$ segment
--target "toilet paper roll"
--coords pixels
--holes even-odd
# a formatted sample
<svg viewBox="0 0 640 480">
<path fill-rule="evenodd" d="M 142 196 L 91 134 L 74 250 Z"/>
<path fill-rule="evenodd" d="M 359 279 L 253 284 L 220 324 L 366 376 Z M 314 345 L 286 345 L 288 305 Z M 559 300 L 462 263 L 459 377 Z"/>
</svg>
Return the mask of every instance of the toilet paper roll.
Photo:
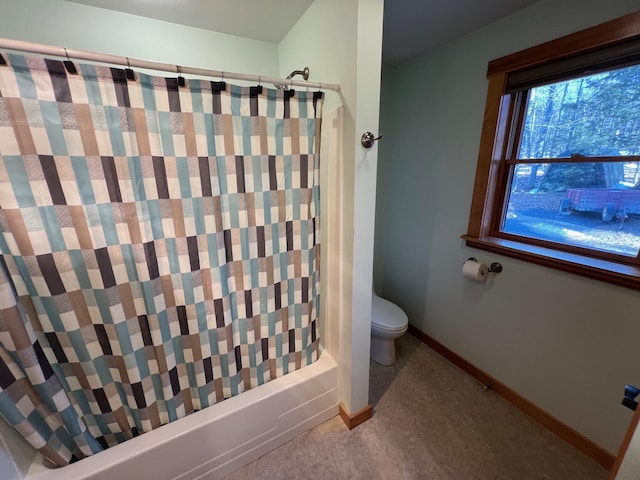
<svg viewBox="0 0 640 480">
<path fill-rule="evenodd" d="M 462 272 L 464 277 L 478 282 L 485 282 L 487 279 L 488 271 L 488 267 L 484 264 L 476 261 L 468 260 L 463 264 Z"/>
</svg>

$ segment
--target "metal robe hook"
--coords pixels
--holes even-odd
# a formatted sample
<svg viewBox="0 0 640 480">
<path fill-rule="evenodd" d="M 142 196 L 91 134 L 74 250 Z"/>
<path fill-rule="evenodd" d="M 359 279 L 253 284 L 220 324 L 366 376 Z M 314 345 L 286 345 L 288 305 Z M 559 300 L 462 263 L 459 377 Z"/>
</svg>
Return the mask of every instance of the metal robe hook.
<svg viewBox="0 0 640 480">
<path fill-rule="evenodd" d="M 365 132 L 364 134 L 363 132 L 361 139 L 361 143 L 364 148 L 370 148 L 373 146 L 374 142 L 380 139 L 384 135 L 380 135 L 377 137 L 371 132 Z"/>
</svg>

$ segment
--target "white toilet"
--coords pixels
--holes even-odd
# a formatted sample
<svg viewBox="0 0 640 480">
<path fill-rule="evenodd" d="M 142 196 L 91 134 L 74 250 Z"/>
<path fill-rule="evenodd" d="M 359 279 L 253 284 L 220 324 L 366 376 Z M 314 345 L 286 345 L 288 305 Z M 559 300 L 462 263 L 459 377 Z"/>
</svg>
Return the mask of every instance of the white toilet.
<svg viewBox="0 0 640 480">
<path fill-rule="evenodd" d="M 401 308 L 389 301 L 381 298 L 372 291 L 371 347 L 370 355 L 372 360 L 383 365 L 392 365 L 396 361 L 395 346 L 395 339 L 405 333 L 408 327 L 408 318 Z"/>
</svg>

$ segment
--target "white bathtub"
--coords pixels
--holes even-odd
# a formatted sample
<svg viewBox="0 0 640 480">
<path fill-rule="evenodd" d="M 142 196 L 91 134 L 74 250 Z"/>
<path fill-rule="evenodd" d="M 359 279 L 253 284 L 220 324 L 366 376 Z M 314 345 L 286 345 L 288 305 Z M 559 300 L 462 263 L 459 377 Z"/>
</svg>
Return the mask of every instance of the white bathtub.
<svg viewBox="0 0 640 480">
<path fill-rule="evenodd" d="M 200 411 L 63 468 L 51 469 L 43 465 L 41 456 L 37 454 L 27 473 L 24 480 L 90 480 L 169 479 L 179 480 L 218 479 L 235 470 L 320 423 L 338 414 L 338 367 L 326 350 L 314 364 Z"/>
</svg>

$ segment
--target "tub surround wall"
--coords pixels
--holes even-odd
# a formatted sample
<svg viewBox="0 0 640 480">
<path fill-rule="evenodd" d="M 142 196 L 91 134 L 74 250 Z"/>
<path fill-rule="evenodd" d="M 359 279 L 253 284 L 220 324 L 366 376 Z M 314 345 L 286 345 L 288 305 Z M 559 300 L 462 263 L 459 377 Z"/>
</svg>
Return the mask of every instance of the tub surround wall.
<svg viewBox="0 0 640 480">
<path fill-rule="evenodd" d="M 0 417 L 0 478 L 4 480 L 22 480 L 27 473 L 37 452 Z"/>
<path fill-rule="evenodd" d="M 321 223 L 323 218 L 333 218 L 333 222 L 324 222 L 321 226 L 321 285 L 320 296 L 321 300 L 319 325 L 322 345 L 334 359 L 339 359 L 339 337 L 340 333 L 339 322 L 335 320 L 341 318 L 340 308 L 343 271 L 341 259 L 342 249 L 340 238 L 341 230 L 343 186 L 342 163 L 342 150 L 344 122 L 344 106 L 337 109 L 323 112 L 321 141 L 322 145 L 321 150 L 320 183 L 323 187 L 321 195 Z"/>
<path fill-rule="evenodd" d="M 638 292 L 513 259 L 465 247 L 460 235 L 466 232 L 487 89 L 486 70 L 489 60 L 592 26 L 637 10 L 636 0 L 584 1 L 579 6 L 572 0 L 544 0 L 466 36 L 436 48 L 415 59 L 384 71 L 384 95 L 392 95 L 392 102 L 383 101 L 382 121 L 385 140 L 380 144 L 381 182 L 377 213 L 379 225 L 376 266 L 380 271 L 378 294 L 400 305 L 408 315 L 410 323 L 461 357 L 615 455 L 632 416 L 620 403 L 625 383 L 640 384 L 640 371 L 637 365 L 640 299 Z M 505 270 L 486 284 L 474 284 L 461 276 L 461 264 L 471 255 L 486 263 L 500 261 Z"/>
</svg>

